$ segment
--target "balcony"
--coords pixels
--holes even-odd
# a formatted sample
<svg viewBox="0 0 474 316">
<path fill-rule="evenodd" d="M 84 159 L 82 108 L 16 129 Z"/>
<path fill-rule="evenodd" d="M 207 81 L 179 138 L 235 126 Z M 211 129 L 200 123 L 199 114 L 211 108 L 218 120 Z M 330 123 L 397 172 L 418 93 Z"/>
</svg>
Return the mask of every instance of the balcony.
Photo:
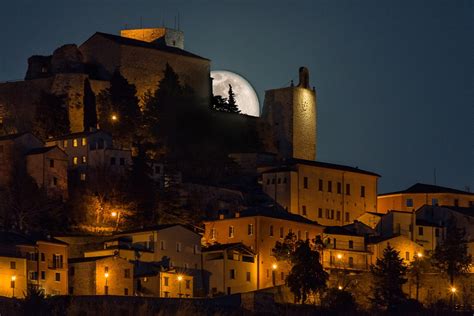
<svg viewBox="0 0 474 316">
<path fill-rule="evenodd" d="M 65 265 L 64 265 L 63 261 L 57 260 L 48 260 L 48 269 L 57 270 L 61 270 L 65 269 Z"/>
</svg>

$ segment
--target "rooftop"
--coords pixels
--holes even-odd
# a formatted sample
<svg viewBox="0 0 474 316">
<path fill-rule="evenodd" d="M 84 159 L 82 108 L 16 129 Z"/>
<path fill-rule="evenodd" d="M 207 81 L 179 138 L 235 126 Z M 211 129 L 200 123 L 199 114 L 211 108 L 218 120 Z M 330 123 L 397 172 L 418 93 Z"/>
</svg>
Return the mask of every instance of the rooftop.
<svg viewBox="0 0 474 316">
<path fill-rule="evenodd" d="M 249 253 L 255 254 L 254 253 L 249 247 L 248 247 L 241 243 L 230 243 L 226 244 L 216 244 L 203 248 L 202 247 L 202 252 L 207 252 L 220 251 L 230 249 L 237 249 L 239 248 Z"/>
<path fill-rule="evenodd" d="M 87 257 L 77 258 L 73 258 L 68 260 L 68 263 L 78 263 L 87 262 L 91 262 L 99 260 L 106 258 L 114 257 L 114 255 L 107 255 L 105 256 Z"/>
<path fill-rule="evenodd" d="M 324 233 L 327 234 L 341 235 L 354 236 L 360 236 L 359 234 L 355 233 L 355 232 L 340 226 L 329 226 L 324 229 Z"/>
<path fill-rule="evenodd" d="M 448 193 L 459 194 L 474 195 L 474 193 L 466 191 L 459 190 L 451 188 L 434 185 L 419 183 L 417 183 L 404 190 L 400 191 L 392 192 L 381 194 L 378 196 L 382 196 L 398 194 L 415 194 L 419 193 L 423 194 L 436 193 Z"/>
<path fill-rule="evenodd" d="M 300 159 L 293 158 L 287 160 L 280 166 L 269 170 L 264 172 L 265 173 L 281 172 L 290 171 L 296 171 L 296 165 L 300 164 L 305 165 L 318 167 L 322 168 L 333 169 L 343 171 L 356 173 L 369 175 L 373 176 L 380 177 L 380 175 L 376 173 L 364 170 L 357 167 L 353 167 L 342 165 L 329 163 L 325 162 L 315 161 Z"/>
<path fill-rule="evenodd" d="M 224 219 L 233 219 L 240 217 L 246 217 L 261 216 L 291 221 L 303 223 L 308 224 L 318 225 L 318 223 L 299 215 L 290 213 L 280 207 L 276 206 L 268 206 L 270 207 L 262 206 L 257 207 L 251 207 L 238 213 L 238 217 L 237 216 L 227 217 Z"/>
<path fill-rule="evenodd" d="M 147 42 L 120 36 L 101 32 L 97 32 L 91 36 L 86 42 L 97 35 L 115 42 L 121 45 L 133 46 L 158 50 L 169 53 L 194 58 L 205 60 L 210 60 L 182 49 L 161 44 L 153 42 Z"/>
<path fill-rule="evenodd" d="M 53 149 L 55 148 L 59 148 L 56 146 L 48 146 L 50 147 L 45 147 L 35 148 L 26 153 L 26 155 L 33 155 L 42 154 L 48 152 Z"/>
<path fill-rule="evenodd" d="M 82 137 L 86 137 L 94 134 L 101 133 L 105 134 L 110 135 L 110 134 L 104 131 L 100 130 L 96 130 L 92 131 L 85 131 L 73 133 L 68 134 L 59 136 L 58 137 L 50 138 L 46 140 L 47 142 L 51 141 L 67 139 Z"/>
</svg>

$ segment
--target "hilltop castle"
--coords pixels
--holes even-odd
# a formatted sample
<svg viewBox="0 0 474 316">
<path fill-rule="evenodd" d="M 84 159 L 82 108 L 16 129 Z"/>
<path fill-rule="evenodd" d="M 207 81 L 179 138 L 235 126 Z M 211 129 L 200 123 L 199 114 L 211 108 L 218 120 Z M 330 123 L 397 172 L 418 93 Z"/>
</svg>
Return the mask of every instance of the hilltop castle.
<svg viewBox="0 0 474 316">
<path fill-rule="evenodd" d="M 93 92 L 97 95 L 109 86 L 109 81 L 114 71 L 118 70 L 128 81 L 136 86 L 138 96 L 141 100 L 147 91 L 153 91 L 163 76 L 165 65 L 170 64 L 179 77 L 182 84 L 190 86 L 195 92 L 200 103 L 209 104 L 212 93 L 212 79 L 210 75 L 210 60 L 184 50 L 184 35 L 182 31 L 167 28 L 123 29 L 120 36 L 97 32 L 80 45 L 70 44 L 59 47 L 49 56 L 33 56 L 28 59 L 28 67 L 24 81 L 0 83 L 0 121 L 9 131 L 31 131 L 35 117 L 35 107 L 41 92 L 65 95 L 67 104 L 71 133 L 84 131 L 83 121 L 84 111 L 84 80 L 89 80 Z M 280 158 L 297 158 L 314 160 L 316 156 L 316 95 L 314 89 L 309 88 L 309 72 L 304 66 L 300 70 L 300 81 L 298 85 L 266 91 L 262 119 L 242 115 L 214 113 L 215 120 L 225 120 L 225 125 L 236 130 L 254 130 L 253 136 L 258 134 L 262 146 L 261 151 L 277 153 Z M 246 142 L 256 142 L 250 139 Z"/>
</svg>

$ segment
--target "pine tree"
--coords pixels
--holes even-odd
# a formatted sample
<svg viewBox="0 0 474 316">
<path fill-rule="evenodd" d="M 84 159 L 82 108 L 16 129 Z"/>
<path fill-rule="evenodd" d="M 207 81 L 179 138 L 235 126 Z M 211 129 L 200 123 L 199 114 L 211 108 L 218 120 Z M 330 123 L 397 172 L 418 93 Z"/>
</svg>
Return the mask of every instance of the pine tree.
<svg viewBox="0 0 474 316">
<path fill-rule="evenodd" d="M 97 120 L 96 99 L 95 95 L 92 90 L 89 79 L 85 79 L 84 84 L 84 91 L 83 100 L 84 112 L 83 117 L 84 121 L 83 123 L 85 131 L 89 131 L 92 128 L 97 128 Z"/>
<path fill-rule="evenodd" d="M 309 294 L 313 293 L 314 294 L 321 293 L 326 287 L 326 283 L 329 277 L 327 273 L 324 270 L 320 261 L 319 252 L 311 248 L 309 240 L 304 241 L 298 241 L 296 248 L 292 254 L 291 252 L 291 259 L 292 267 L 288 275 L 287 280 L 288 285 L 291 291 L 295 296 L 296 300 L 300 301 L 304 304 L 307 300 Z"/>
<path fill-rule="evenodd" d="M 401 286 L 408 281 L 405 277 L 407 269 L 399 255 L 399 251 L 394 250 L 389 244 L 385 250 L 384 250 L 382 258 L 377 258 L 376 264 L 371 266 L 370 270 L 373 278 L 374 287 L 373 288 L 374 294 L 371 299 L 375 307 L 380 309 L 394 310 L 407 300 Z"/>
<path fill-rule="evenodd" d="M 122 147 L 127 148 L 131 147 L 137 136 L 141 120 L 141 114 L 139 106 L 139 101 L 136 95 L 136 89 L 134 85 L 129 83 L 118 70 L 114 72 L 110 81 L 110 87 L 106 89 L 99 94 L 97 99 L 99 107 L 99 124 L 100 128 L 111 133 L 116 143 Z"/>
<path fill-rule="evenodd" d="M 240 111 L 238 108 L 238 104 L 237 106 L 235 98 L 235 94 L 233 91 L 232 85 L 229 84 L 228 97 L 228 101 L 227 108 L 226 112 L 235 113 L 240 113 Z"/>
<path fill-rule="evenodd" d="M 228 103 L 227 98 L 225 98 L 219 95 L 213 95 L 212 99 L 211 108 L 212 109 L 216 111 L 226 111 L 227 106 L 228 108 Z"/>
<path fill-rule="evenodd" d="M 433 265 L 448 276 L 451 287 L 454 286 L 454 278 L 469 271 L 469 269 L 472 264 L 472 257 L 467 252 L 467 243 L 465 230 L 457 227 L 457 223 L 453 217 L 448 223 L 446 229 L 446 238 L 441 244 L 437 246 L 432 257 Z"/>
<path fill-rule="evenodd" d="M 36 104 L 35 124 L 33 130 L 36 135 L 42 139 L 45 140 L 49 138 L 56 137 L 70 133 L 68 111 L 66 103 L 66 97 L 63 95 L 57 95 L 50 93 L 42 92 L 39 99 Z"/>
</svg>

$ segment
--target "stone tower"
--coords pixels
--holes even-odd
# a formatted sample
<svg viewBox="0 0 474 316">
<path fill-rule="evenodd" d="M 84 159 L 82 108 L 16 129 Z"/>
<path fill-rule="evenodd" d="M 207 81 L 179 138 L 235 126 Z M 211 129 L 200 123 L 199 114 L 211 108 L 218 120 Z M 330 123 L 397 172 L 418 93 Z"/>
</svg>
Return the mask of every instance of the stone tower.
<svg viewBox="0 0 474 316">
<path fill-rule="evenodd" d="M 309 83 L 309 73 L 307 67 L 300 67 L 299 72 L 299 84 L 295 87 L 292 82 L 290 87 L 269 90 L 265 92 L 265 97 L 262 116 L 265 126 L 265 134 L 263 142 L 268 152 L 276 152 L 280 158 L 295 158 L 309 160 L 316 160 L 316 95 L 315 90 L 310 88 Z"/>
</svg>

